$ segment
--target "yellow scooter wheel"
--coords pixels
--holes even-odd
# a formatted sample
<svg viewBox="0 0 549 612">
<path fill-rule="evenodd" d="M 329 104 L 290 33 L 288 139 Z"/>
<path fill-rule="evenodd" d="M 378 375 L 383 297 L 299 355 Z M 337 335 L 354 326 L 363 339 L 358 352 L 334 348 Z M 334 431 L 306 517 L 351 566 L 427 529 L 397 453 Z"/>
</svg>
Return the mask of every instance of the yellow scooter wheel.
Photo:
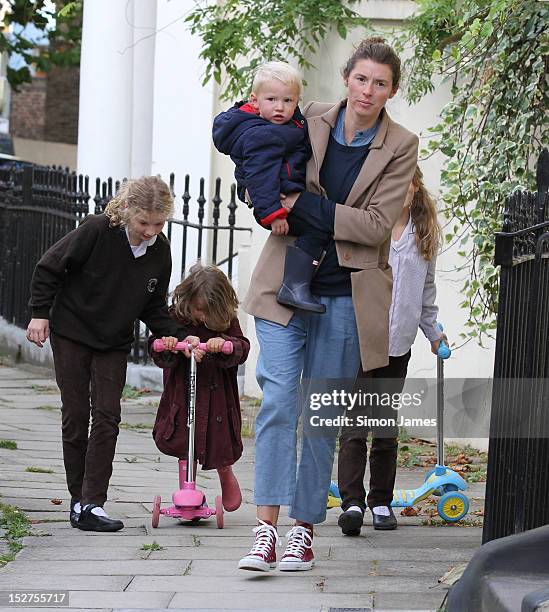
<svg viewBox="0 0 549 612">
<path fill-rule="evenodd" d="M 453 492 L 448 492 L 441 496 L 440 500 L 438 501 L 437 508 L 438 513 L 442 519 L 448 522 L 456 522 L 465 517 L 469 509 L 469 500 L 463 493 L 451 491 Z"/>
</svg>

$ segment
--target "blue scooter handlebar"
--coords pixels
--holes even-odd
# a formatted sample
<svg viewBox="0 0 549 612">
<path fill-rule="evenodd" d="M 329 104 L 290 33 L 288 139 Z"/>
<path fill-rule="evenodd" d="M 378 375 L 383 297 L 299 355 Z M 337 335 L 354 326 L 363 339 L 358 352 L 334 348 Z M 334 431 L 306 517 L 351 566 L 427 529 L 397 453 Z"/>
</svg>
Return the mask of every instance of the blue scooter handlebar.
<svg viewBox="0 0 549 612">
<path fill-rule="evenodd" d="M 437 352 L 437 356 L 442 359 L 448 359 L 451 355 L 451 351 L 447 343 L 442 339 L 441 340 Z M 437 327 L 442 333 L 443 327 L 441 323 L 437 323 Z"/>
</svg>

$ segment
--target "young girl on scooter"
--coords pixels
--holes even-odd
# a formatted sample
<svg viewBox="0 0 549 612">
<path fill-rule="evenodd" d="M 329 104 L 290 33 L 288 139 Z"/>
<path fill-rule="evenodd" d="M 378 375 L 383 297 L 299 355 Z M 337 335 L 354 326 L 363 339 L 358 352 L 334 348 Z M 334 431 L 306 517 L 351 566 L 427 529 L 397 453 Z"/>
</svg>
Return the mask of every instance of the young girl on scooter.
<svg viewBox="0 0 549 612">
<path fill-rule="evenodd" d="M 367 372 L 359 371 L 357 383 L 368 389 L 395 394 L 401 393 L 404 386 L 411 349 L 419 327 L 431 345 L 432 352 L 436 355 L 441 340 L 447 338 L 437 327 L 438 308 L 435 304 L 436 291 L 435 278 L 436 255 L 440 246 L 440 228 L 435 204 L 424 184 L 421 169 L 417 167 L 406 197 L 401 214 L 393 229 L 389 259 L 393 274 L 393 284 L 389 326 L 389 365 Z M 343 427 L 339 440 L 338 483 L 343 512 L 337 521 L 344 535 L 360 535 L 366 503 L 372 513 L 374 530 L 396 530 L 397 522 L 391 507 L 397 465 L 398 427 L 383 427 L 379 431 L 373 430 L 370 454 L 370 487 L 367 499 L 364 484 L 364 477 L 367 458 L 367 427 Z"/>
<path fill-rule="evenodd" d="M 237 317 L 238 299 L 227 277 L 216 267 L 197 264 L 191 269 L 189 274 L 174 290 L 170 313 L 188 333 L 187 341 L 191 343 L 197 364 L 195 435 L 195 457 L 204 469 L 217 469 L 221 483 L 223 508 L 230 513 L 241 505 L 241 490 L 231 467 L 241 456 L 243 449 L 241 435 L 241 418 L 237 377 L 238 366 L 246 361 L 249 350 L 249 340 L 243 336 Z M 188 447 L 187 432 L 187 403 L 189 364 L 188 356 L 168 351 L 159 353 L 151 351 L 154 362 L 164 369 L 164 387 L 152 435 L 158 448 L 164 454 L 179 457 L 180 481 L 185 480 Z M 222 347 L 227 340 L 233 343 L 232 354 L 222 354 Z M 207 353 L 197 347 L 199 341 L 207 344 Z M 149 341 L 151 347 L 154 336 Z"/>
</svg>

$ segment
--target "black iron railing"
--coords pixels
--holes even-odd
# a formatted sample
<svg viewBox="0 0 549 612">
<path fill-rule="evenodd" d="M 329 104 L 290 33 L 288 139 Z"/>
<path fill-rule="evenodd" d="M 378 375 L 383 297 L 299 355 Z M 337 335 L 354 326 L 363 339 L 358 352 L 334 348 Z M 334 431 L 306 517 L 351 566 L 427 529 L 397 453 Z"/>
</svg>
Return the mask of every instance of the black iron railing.
<svg viewBox="0 0 549 612">
<path fill-rule="evenodd" d="M 30 319 L 29 300 L 29 288 L 34 267 L 41 256 L 49 247 L 78 225 L 87 214 L 92 200 L 95 215 L 101 213 L 118 188 L 119 181 L 95 179 L 95 196 L 90 195 L 88 177 L 60 168 L 48 168 L 29 165 L 23 168 L 0 168 L 0 315 L 9 322 L 24 328 Z M 213 263 L 226 269 L 229 279 L 233 280 L 235 259 L 239 255 L 235 248 L 235 233 L 240 232 L 252 233 L 250 227 L 236 227 L 236 210 L 235 185 L 231 186 L 228 204 L 224 208 L 221 196 L 221 179 L 216 179 L 214 196 L 211 201 L 212 224 L 204 223 L 206 213 L 205 180 L 200 178 L 195 222 L 191 220 L 191 207 L 190 176 L 185 175 L 183 192 L 180 199 L 175 192 L 176 182 L 173 172 L 168 180 L 176 201 L 176 210 L 173 218 L 168 221 L 166 232 L 169 239 L 175 238 L 175 231 L 181 233 L 181 246 L 173 260 L 174 269 L 179 269 L 183 277 L 189 265 L 200 259 L 206 263 Z M 135 362 L 147 363 L 148 357 L 145 349 L 147 330 L 136 321 L 135 329 L 136 337 L 130 358 Z M 226 218 L 226 223 L 220 224 L 221 217 Z M 221 240 L 222 234 L 227 240 Z"/>
<path fill-rule="evenodd" d="M 549 362 L 549 153 L 546 149 L 538 160 L 537 192 L 515 192 L 508 198 L 504 216 L 503 231 L 496 235 L 496 264 L 501 265 L 494 375 L 494 389 L 492 404 L 484 528 L 483 535 L 484 542 L 534 528 L 549 523 L 549 395 L 548 390 Z"/>
</svg>

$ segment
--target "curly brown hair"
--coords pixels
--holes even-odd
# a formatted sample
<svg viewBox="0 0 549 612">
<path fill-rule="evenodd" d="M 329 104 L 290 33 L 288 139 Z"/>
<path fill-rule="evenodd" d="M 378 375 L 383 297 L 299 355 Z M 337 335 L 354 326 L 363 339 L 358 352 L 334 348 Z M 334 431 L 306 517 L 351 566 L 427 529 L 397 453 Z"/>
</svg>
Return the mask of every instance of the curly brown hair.
<svg viewBox="0 0 549 612">
<path fill-rule="evenodd" d="M 209 329 L 221 332 L 227 330 L 235 317 L 239 303 L 236 293 L 229 280 L 221 270 L 213 265 L 203 266 L 199 263 L 190 268 L 189 275 L 175 288 L 172 299 L 172 309 L 178 318 L 196 325 L 200 323 L 193 316 L 191 307 L 199 305 L 205 314 L 206 324 Z"/>
<path fill-rule="evenodd" d="M 428 191 L 423 181 L 423 174 L 419 166 L 416 169 L 412 182 L 418 188 L 411 203 L 410 212 L 416 232 L 416 241 L 419 252 L 426 261 L 431 261 L 436 255 L 441 245 L 441 229 L 438 221 L 436 205 L 434 200 Z"/>
<path fill-rule="evenodd" d="M 130 217 L 134 215 L 139 211 L 152 212 L 162 214 L 169 218 L 173 213 L 173 197 L 167 184 L 158 176 L 145 176 L 138 179 L 133 179 L 125 181 L 121 184 L 114 198 L 109 201 L 105 210 L 105 214 L 110 220 L 110 227 L 114 227 L 127 224 Z"/>
</svg>

